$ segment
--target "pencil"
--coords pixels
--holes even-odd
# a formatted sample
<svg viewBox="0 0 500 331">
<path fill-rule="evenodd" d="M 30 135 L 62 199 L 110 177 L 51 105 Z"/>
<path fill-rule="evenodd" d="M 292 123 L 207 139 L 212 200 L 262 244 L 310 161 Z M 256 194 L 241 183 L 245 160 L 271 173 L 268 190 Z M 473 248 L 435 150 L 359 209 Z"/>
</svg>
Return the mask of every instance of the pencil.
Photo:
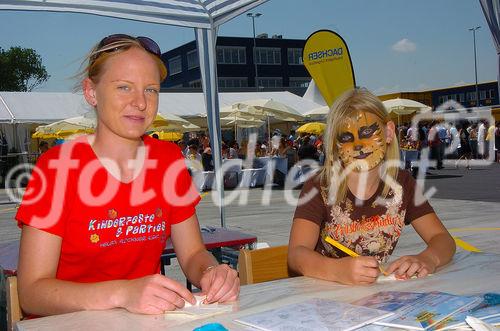
<svg viewBox="0 0 500 331">
<path fill-rule="evenodd" d="M 329 236 L 325 236 L 325 241 L 352 257 L 359 257 L 360 255 L 350 249 L 338 242 L 333 239 Z M 382 274 L 387 275 L 386 271 L 380 266 L 380 263 L 378 267 Z"/>
<path fill-rule="evenodd" d="M 328 243 L 344 252 L 345 253 L 352 257 L 359 257 L 359 254 L 358 254 L 345 246 L 336 241 L 329 236 L 326 236 L 325 239 Z"/>
</svg>

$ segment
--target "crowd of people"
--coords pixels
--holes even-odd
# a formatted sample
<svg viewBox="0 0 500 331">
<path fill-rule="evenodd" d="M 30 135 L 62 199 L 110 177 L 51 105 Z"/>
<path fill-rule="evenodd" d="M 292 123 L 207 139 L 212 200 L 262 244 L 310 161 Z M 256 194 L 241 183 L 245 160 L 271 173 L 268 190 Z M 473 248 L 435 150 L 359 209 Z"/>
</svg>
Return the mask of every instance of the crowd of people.
<svg viewBox="0 0 500 331">
<path fill-rule="evenodd" d="M 242 140 L 240 145 L 235 141 L 223 141 L 221 148 L 222 159 L 246 159 L 250 158 L 272 156 L 286 158 L 288 170 L 299 161 L 308 159 L 317 161 L 321 166 L 324 161 L 324 154 L 323 139 L 322 135 L 317 135 L 306 133 L 298 134 L 292 129 L 289 134 L 284 134 L 277 130 L 273 133 L 270 141 L 262 140 L 255 140 L 253 153 L 249 151 L 249 146 L 253 144 L 247 140 Z M 196 170 L 213 171 L 214 167 L 210 142 L 209 138 L 203 132 L 187 140 L 180 140 L 176 142 L 188 162 L 189 168 Z"/>
<path fill-rule="evenodd" d="M 455 122 L 433 121 L 429 123 L 420 123 L 417 130 L 409 125 L 405 124 L 401 125 L 398 130 L 402 148 L 420 150 L 427 147 L 430 149 L 430 158 L 436 161 L 438 170 L 443 168 L 443 161 L 445 158 L 450 159 L 462 159 L 466 160 L 477 159 L 488 159 L 492 151 L 495 162 L 499 162 L 498 153 L 500 146 L 500 121 L 494 125 L 486 120 L 480 120 L 476 122 L 470 122 L 465 120 Z"/>
</svg>

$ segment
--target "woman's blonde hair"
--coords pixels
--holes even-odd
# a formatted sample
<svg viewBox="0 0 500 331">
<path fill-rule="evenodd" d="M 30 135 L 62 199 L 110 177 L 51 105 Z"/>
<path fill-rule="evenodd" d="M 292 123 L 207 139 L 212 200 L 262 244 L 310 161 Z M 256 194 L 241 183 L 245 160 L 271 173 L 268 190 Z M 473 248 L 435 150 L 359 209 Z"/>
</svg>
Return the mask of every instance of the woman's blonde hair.
<svg viewBox="0 0 500 331">
<path fill-rule="evenodd" d="M 391 120 L 389 115 L 382 102 L 374 95 L 365 88 L 355 88 L 344 93 L 335 101 L 330 110 L 327 120 L 327 127 L 324 135 L 325 155 L 325 162 L 319 176 L 320 183 L 322 188 L 330 197 L 334 196 L 334 200 L 329 202 L 336 205 L 345 199 L 347 188 L 346 178 L 343 174 L 344 170 L 339 159 L 339 152 L 337 144 L 341 128 L 345 120 L 354 116 L 359 112 L 366 112 L 374 114 L 386 125 Z M 387 147 L 384 161 L 392 161 L 390 162 L 384 162 L 383 167 L 382 178 L 384 182 L 384 186 L 381 197 L 386 198 L 390 189 L 388 182 L 387 177 L 396 179 L 399 167 L 399 144 L 395 135 Z M 332 192 L 331 189 L 336 189 L 336 192 Z"/>
<path fill-rule="evenodd" d="M 104 64 L 109 57 L 125 51 L 133 47 L 137 47 L 147 52 L 156 60 L 160 73 L 160 81 L 163 81 L 167 75 L 167 70 L 161 58 L 151 53 L 141 44 L 139 40 L 132 38 L 127 38 L 120 38 L 108 44 L 101 46 L 100 43 L 96 44 L 86 56 L 82 62 L 81 69 L 75 77 L 79 80 L 74 90 L 78 90 L 82 87 L 80 85 L 84 78 L 90 78 L 94 83 L 98 82 L 103 70 Z"/>
</svg>

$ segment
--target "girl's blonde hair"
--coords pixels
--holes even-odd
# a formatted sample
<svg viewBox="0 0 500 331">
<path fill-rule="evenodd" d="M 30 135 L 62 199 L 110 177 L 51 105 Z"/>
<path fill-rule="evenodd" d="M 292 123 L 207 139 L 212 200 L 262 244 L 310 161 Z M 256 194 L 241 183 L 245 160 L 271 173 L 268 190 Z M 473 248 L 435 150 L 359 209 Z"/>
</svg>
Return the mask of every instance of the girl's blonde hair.
<svg viewBox="0 0 500 331">
<path fill-rule="evenodd" d="M 373 114 L 379 118 L 385 125 L 391 120 L 389 115 L 382 102 L 374 95 L 365 88 L 356 88 L 342 94 L 334 103 L 331 108 L 327 120 L 327 127 L 324 135 L 325 155 L 325 163 L 319 175 L 320 184 L 322 189 L 330 196 L 334 196 L 334 200 L 329 202 L 334 205 L 339 203 L 345 199 L 347 188 L 346 178 L 343 174 L 344 170 L 339 159 L 339 152 L 337 144 L 341 128 L 345 120 L 354 116 L 359 112 L 368 112 Z M 391 187 L 387 183 L 389 182 L 388 177 L 396 180 L 399 168 L 399 144 L 395 135 L 387 147 L 384 161 L 392 161 L 381 165 L 383 166 L 382 179 L 384 182 L 384 186 L 381 197 L 386 198 Z M 331 195 L 331 189 L 337 189 L 336 194 Z"/>
</svg>

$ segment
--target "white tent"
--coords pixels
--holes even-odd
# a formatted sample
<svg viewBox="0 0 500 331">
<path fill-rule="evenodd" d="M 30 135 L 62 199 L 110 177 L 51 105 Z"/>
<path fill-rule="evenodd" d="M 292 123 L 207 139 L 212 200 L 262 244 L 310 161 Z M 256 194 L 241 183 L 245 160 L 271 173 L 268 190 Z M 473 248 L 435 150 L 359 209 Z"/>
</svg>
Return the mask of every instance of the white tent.
<svg viewBox="0 0 500 331">
<path fill-rule="evenodd" d="M 48 123 L 84 114 L 93 110 L 86 102 L 81 94 L 66 92 L 0 92 L 0 123 Z M 229 106 L 246 100 L 263 99 L 271 99 L 277 101 L 297 110 L 302 114 L 319 107 L 319 105 L 289 92 L 227 92 L 219 93 L 220 107 Z M 206 116 L 204 98 L 203 93 L 176 93 L 164 92 L 160 94 L 159 107 L 159 113 L 166 115 L 175 115 L 183 117 L 193 117 L 202 114 Z"/>
<path fill-rule="evenodd" d="M 0 10 L 20 10 L 82 13 L 163 24 L 175 25 L 194 28 L 196 34 L 197 46 L 200 59 L 201 82 L 204 87 L 204 94 L 214 161 L 216 186 L 219 193 L 219 198 L 222 202 L 224 195 L 221 173 L 221 139 L 217 82 L 215 47 L 217 30 L 219 26 L 237 16 L 267 1 L 263 0 L 171 0 L 154 1 L 142 0 L 100 0 L 86 1 L 64 0 L 1 0 L 0 5 Z M 225 225 L 224 209 L 220 203 L 221 224 Z"/>
</svg>

